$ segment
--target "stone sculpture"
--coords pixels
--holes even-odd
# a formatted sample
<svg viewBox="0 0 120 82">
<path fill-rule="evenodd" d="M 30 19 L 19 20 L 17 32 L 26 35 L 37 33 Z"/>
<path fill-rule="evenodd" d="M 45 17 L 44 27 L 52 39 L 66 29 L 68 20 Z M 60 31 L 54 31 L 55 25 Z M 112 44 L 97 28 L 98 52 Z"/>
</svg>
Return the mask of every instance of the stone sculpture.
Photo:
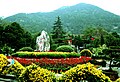
<svg viewBox="0 0 120 82">
<path fill-rule="evenodd" d="M 50 40 L 49 36 L 47 32 L 43 30 L 41 33 L 41 35 L 37 37 L 36 42 L 37 46 L 36 50 L 39 51 L 49 51 L 50 49 Z"/>
</svg>

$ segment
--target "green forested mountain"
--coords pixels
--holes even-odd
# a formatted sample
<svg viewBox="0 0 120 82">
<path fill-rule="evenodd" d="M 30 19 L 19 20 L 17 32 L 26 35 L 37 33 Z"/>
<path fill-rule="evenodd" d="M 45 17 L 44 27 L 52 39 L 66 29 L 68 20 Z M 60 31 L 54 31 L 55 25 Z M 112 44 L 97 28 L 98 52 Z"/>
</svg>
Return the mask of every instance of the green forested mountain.
<svg viewBox="0 0 120 82">
<path fill-rule="evenodd" d="M 56 17 L 60 16 L 62 23 L 63 29 L 68 32 L 75 33 L 82 33 L 84 29 L 84 28 L 89 27 L 101 27 L 105 28 L 109 31 L 115 31 L 120 32 L 120 16 L 113 14 L 100 8 L 96 6 L 91 5 L 89 4 L 81 3 L 73 6 L 63 7 L 57 10 L 51 12 L 41 13 L 42 12 L 26 14 L 25 13 L 21 13 L 5 18 L 4 20 L 12 22 L 17 22 L 22 26 L 29 31 L 33 33 L 36 32 L 38 32 L 42 30 L 46 30 L 47 32 L 51 32 L 53 25 L 56 19 Z"/>
</svg>

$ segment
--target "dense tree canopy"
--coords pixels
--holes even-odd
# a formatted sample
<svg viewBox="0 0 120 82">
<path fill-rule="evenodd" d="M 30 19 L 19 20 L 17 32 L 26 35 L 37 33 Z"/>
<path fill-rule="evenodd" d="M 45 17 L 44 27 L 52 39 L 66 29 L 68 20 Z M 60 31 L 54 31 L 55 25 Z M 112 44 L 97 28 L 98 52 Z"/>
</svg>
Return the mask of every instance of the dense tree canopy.
<svg viewBox="0 0 120 82">
<path fill-rule="evenodd" d="M 18 23 L 14 22 L 4 27 L 1 26 L 0 28 L 1 38 L 0 36 L 1 44 L 2 44 L 1 47 L 4 46 L 5 43 L 6 45 L 17 50 L 22 47 L 27 46 L 31 46 L 32 37 L 31 34 L 24 30 Z"/>
</svg>

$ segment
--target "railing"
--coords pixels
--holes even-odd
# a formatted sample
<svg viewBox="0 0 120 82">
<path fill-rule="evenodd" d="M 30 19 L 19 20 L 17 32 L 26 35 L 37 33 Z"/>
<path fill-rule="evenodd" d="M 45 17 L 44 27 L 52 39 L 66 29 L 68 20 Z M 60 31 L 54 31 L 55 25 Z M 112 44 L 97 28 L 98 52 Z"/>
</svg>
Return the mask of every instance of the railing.
<svg viewBox="0 0 120 82">
<path fill-rule="evenodd" d="M 4 75 L 0 74 L 0 82 L 17 82 L 16 77 L 13 75 L 8 74 Z"/>
</svg>

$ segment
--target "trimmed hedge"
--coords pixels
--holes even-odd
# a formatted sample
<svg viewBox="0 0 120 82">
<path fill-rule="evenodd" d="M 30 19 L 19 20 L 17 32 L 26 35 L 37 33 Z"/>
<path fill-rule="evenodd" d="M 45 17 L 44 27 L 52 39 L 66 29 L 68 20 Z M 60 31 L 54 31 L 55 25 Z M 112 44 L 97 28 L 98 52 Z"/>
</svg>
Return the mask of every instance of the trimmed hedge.
<svg viewBox="0 0 120 82">
<path fill-rule="evenodd" d="M 91 57 L 92 56 L 92 52 L 88 49 L 84 49 L 80 52 L 81 56 L 86 56 Z"/>
<path fill-rule="evenodd" d="M 30 47 L 24 47 L 20 49 L 18 50 L 20 51 L 32 51 L 34 50 Z"/>
<path fill-rule="evenodd" d="M 24 58 L 69 58 L 76 57 L 80 57 L 80 54 L 74 52 L 68 53 L 70 52 L 17 52 L 13 54 L 12 55 L 12 56 Z"/>
<path fill-rule="evenodd" d="M 67 45 L 61 45 L 63 46 L 59 46 L 56 50 L 56 51 L 61 52 L 73 52 L 74 50 L 71 46 Z"/>
</svg>

